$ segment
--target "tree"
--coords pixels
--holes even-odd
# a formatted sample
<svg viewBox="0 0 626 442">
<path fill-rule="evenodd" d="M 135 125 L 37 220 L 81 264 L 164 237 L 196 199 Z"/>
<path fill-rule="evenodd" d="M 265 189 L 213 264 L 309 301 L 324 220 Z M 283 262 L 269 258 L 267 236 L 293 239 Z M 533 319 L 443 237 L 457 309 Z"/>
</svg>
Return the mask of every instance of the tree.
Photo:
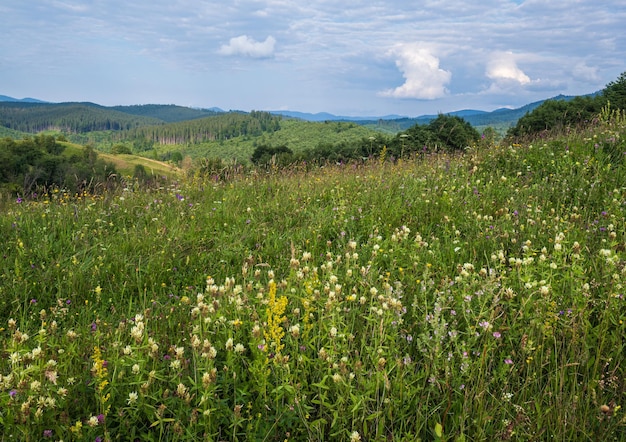
<svg viewBox="0 0 626 442">
<path fill-rule="evenodd" d="M 273 162 L 275 164 L 280 165 L 284 165 L 289 163 L 293 156 L 293 151 L 286 146 L 282 146 L 274 147 L 266 145 L 258 145 L 255 149 L 251 157 L 252 163 L 256 165 L 268 165 Z"/>
<path fill-rule="evenodd" d="M 457 116 L 439 114 L 437 118 L 433 120 L 429 123 L 428 128 L 432 136 L 431 140 L 445 148 L 453 150 L 462 150 L 475 143 L 480 139 L 480 135 L 472 125 L 462 118 Z"/>
<path fill-rule="evenodd" d="M 626 72 L 623 72 L 618 78 L 618 79 L 607 84 L 603 92 L 604 98 L 610 102 L 612 108 L 626 109 Z"/>
<path fill-rule="evenodd" d="M 130 147 L 123 144 L 115 144 L 111 149 L 111 153 L 115 155 L 122 154 L 132 154 L 131 148 Z"/>
</svg>

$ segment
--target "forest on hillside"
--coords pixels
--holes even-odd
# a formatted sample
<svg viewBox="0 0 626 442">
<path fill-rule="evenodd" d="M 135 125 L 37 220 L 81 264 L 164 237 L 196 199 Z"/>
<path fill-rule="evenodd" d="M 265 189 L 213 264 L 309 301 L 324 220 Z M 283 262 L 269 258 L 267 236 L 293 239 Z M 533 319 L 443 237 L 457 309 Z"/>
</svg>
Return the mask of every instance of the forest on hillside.
<svg viewBox="0 0 626 442">
<path fill-rule="evenodd" d="M 0 163 L 0 186 L 13 193 L 27 193 L 38 187 L 65 186 L 74 189 L 92 178 L 100 182 L 107 180 L 107 173 L 114 173 L 113 168 L 97 160 L 97 149 L 114 154 L 136 154 L 179 165 L 186 159 L 185 169 L 207 172 L 223 169 L 233 162 L 257 167 L 284 166 L 295 163 L 320 164 L 335 162 L 363 161 L 375 157 L 394 161 L 399 158 L 442 151 L 463 151 L 470 146 L 493 146 L 499 143 L 514 143 L 516 139 L 535 136 L 543 132 L 568 130 L 593 123 L 604 114 L 620 109 L 626 109 L 626 71 L 598 94 L 567 99 L 547 100 L 522 116 L 502 140 L 495 129 L 488 127 L 480 133 L 461 116 L 441 114 L 424 124 L 415 124 L 394 134 L 366 129 L 354 122 L 299 122 L 263 111 L 239 112 L 221 112 L 209 110 L 196 110 L 170 105 L 124 106 L 108 108 L 90 103 L 0 103 Z M 84 154 L 63 155 L 63 140 L 83 144 Z M 47 131 L 58 137 L 40 134 Z"/>
</svg>

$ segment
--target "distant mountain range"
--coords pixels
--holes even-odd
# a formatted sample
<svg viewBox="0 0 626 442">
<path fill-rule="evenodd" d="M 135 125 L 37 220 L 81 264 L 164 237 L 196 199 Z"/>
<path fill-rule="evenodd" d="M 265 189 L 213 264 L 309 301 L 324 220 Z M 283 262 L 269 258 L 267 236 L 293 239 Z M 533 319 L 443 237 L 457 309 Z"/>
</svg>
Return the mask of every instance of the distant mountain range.
<svg viewBox="0 0 626 442">
<path fill-rule="evenodd" d="M 354 122 L 365 125 L 371 125 L 392 124 L 399 130 L 403 130 L 417 124 L 427 124 L 431 121 L 437 118 L 437 115 L 424 115 L 416 117 L 411 117 L 396 115 L 389 115 L 378 117 L 354 117 L 338 116 L 328 113 L 307 113 L 292 111 L 268 111 L 274 114 L 310 121 L 339 121 Z M 514 126 L 519 118 L 530 112 L 547 100 L 540 100 L 515 109 L 501 108 L 491 111 L 487 111 L 468 109 L 445 113 L 447 115 L 457 116 L 464 119 L 474 126 L 505 125 L 510 126 Z M 572 100 L 574 96 L 559 95 L 549 99 L 556 100 Z"/>
<path fill-rule="evenodd" d="M 371 116 L 339 116 L 324 112 L 318 113 L 308 113 L 295 111 L 277 110 L 275 111 L 266 111 L 276 115 L 313 122 L 330 121 L 355 122 L 361 125 L 374 126 L 381 128 L 386 128 L 392 131 L 399 131 L 404 130 L 416 124 L 427 124 L 438 116 L 436 115 L 424 115 L 412 118 L 399 115 Z M 91 103 L 81 103 L 136 115 L 153 116 L 158 111 L 162 120 L 170 122 L 199 118 L 226 112 L 219 108 L 191 108 L 173 105 L 147 105 L 125 106 L 102 106 Z M 474 126 L 501 126 L 510 127 L 515 125 L 518 119 L 539 106 L 546 100 L 541 100 L 514 109 L 502 108 L 491 111 L 487 111 L 468 109 L 446 113 L 447 115 L 458 116 L 464 119 Z M 67 103 L 51 103 L 33 98 L 26 98 L 18 99 L 0 94 L 0 102 L 44 104 L 69 104 Z M 570 100 L 573 96 L 558 95 L 549 99 Z M 163 109 L 172 114 L 164 118 Z"/>
<path fill-rule="evenodd" d="M 0 102 L 13 102 L 34 103 L 47 103 L 44 101 L 32 98 L 28 98 L 18 99 L 11 97 L 3 95 L 0 95 Z"/>
</svg>

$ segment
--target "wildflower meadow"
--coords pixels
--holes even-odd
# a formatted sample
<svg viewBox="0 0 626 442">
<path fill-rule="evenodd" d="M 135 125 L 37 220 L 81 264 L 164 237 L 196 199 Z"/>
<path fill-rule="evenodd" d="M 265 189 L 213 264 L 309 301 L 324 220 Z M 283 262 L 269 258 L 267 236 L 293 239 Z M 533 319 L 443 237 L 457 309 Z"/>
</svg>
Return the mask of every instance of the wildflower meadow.
<svg viewBox="0 0 626 442">
<path fill-rule="evenodd" d="M 102 194 L 70 194 L 58 188 L 45 196 L 1 199 L 0 232 L 3 244 L 0 264 L 0 441 L 430 441 L 541 440 L 626 441 L 626 117 L 616 112 L 606 115 L 592 128 L 569 131 L 512 145 L 479 144 L 457 154 L 438 153 L 391 161 L 383 156 L 366 162 L 309 169 L 295 165 L 283 170 L 242 174 L 226 181 L 197 176 L 147 189 L 130 182 L 126 188 Z"/>
</svg>

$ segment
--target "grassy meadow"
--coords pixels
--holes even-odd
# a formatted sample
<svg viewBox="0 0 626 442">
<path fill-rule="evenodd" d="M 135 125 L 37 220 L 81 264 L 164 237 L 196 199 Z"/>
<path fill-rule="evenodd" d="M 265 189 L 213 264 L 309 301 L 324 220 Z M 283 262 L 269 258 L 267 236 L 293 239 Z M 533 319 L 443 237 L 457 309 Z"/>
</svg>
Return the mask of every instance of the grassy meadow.
<svg viewBox="0 0 626 442">
<path fill-rule="evenodd" d="M 307 170 L 297 168 L 236 176 L 227 182 L 191 177 L 148 190 L 133 186 L 103 195 L 71 195 L 59 190 L 37 200 L 0 199 L 0 234 L 4 244 L 0 264 L 0 441 L 200 441 L 461 441 L 626 440 L 626 117 L 607 114 L 596 127 L 508 146 L 479 145 L 455 155 L 441 154 L 391 162 L 382 157 L 366 163 Z"/>
</svg>

